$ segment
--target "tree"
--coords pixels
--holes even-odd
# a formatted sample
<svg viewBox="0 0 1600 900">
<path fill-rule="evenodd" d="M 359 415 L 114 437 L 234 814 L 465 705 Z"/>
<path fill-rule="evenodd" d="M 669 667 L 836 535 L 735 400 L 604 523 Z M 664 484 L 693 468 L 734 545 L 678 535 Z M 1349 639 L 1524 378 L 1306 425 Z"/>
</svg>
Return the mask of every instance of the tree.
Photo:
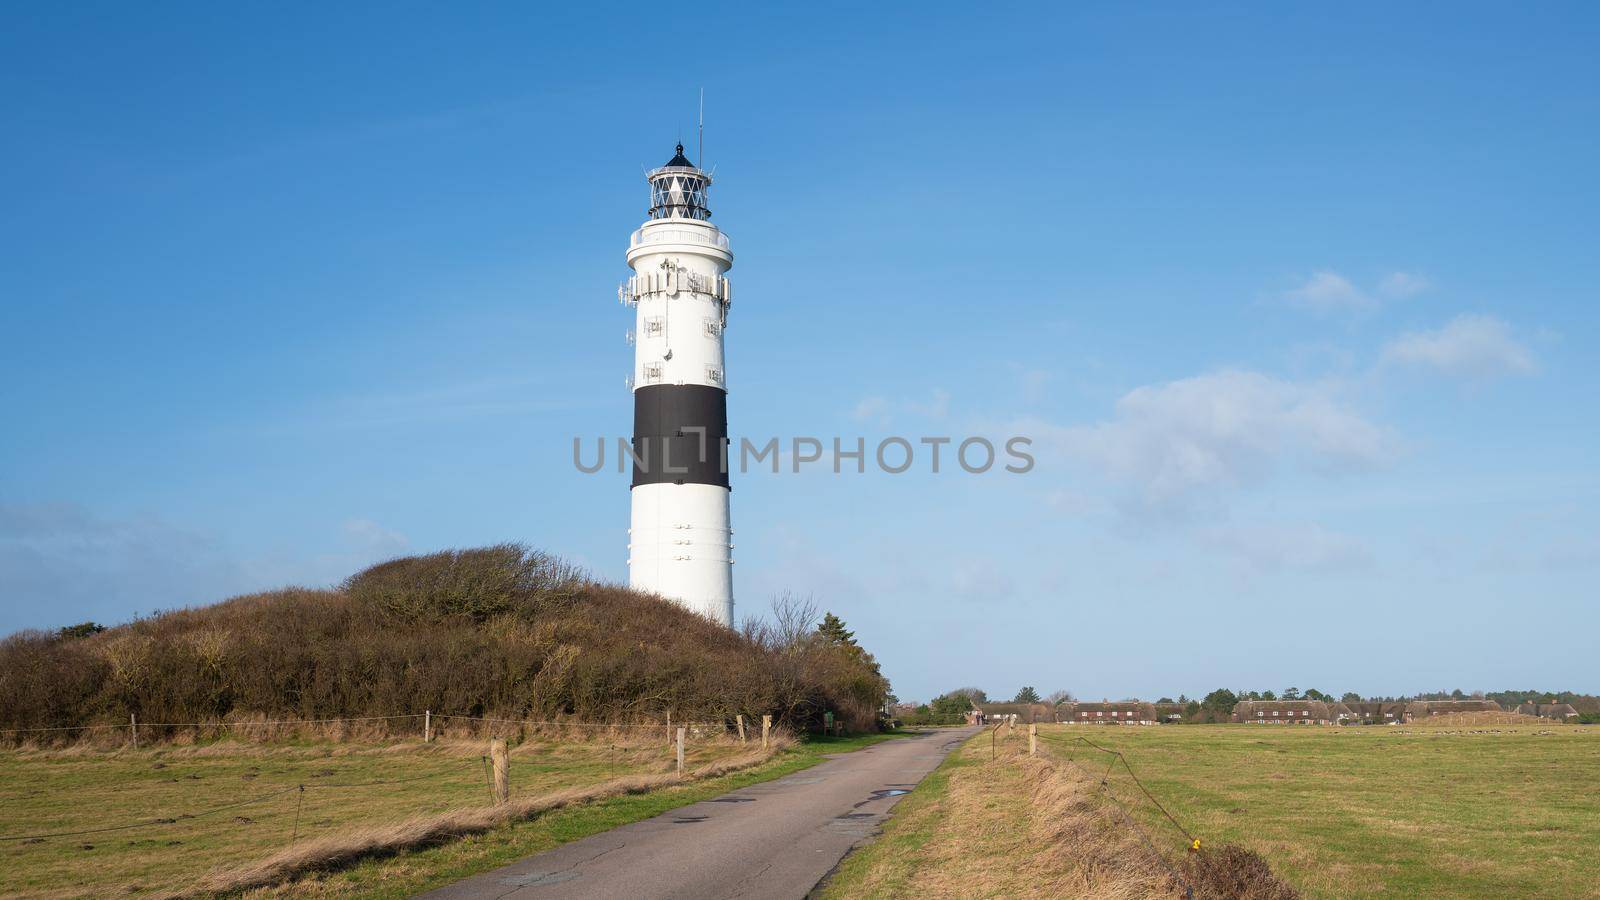
<svg viewBox="0 0 1600 900">
<path fill-rule="evenodd" d="M 1200 704 L 1203 710 L 1220 714 L 1225 716 L 1230 715 L 1239 701 L 1238 697 L 1233 691 L 1226 689 L 1218 689 L 1207 694 Z"/>
<path fill-rule="evenodd" d="M 1075 701 L 1075 697 L 1070 691 L 1064 690 L 1056 690 L 1045 696 L 1043 702 L 1053 705 L 1059 705 L 1063 703 Z"/>
<path fill-rule="evenodd" d="M 1192 702 L 1186 695 L 1180 693 L 1180 694 L 1176 702 L 1182 704 L 1186 706 Z"/>
<path fill-rule="evenodd" d="M 1260 699 L 1268 701 L 1276 700 L 1277 698 L 1276 694 L 1270 690 L 1261 692 Z"/>
<path fill-rule="evenodd" d="M 961 687 L 948 692 L 952 695 L 961 695 L 966 696 L 970 700 L 972 704 L 988 703 L 988 696 L 985 691 L 980 688 L 974 687 Z"/>
<path fill-rule="evenodd" d="M 1040 698 L 1036 690 L 1030 686 L 1023 686 L 1017 693 L 1011 702 L 1016 703 L 1032 704 L 1040 702 Z"/>
<path fill-rule="evenodd" d="M 968 695 L 958 692 L 951 692 L 936 698 L 928 705 L 930 724 L 958 724 L 964 721 L 966 713 L 974 706 Z"/>
<path fill-rule="evenodd" d="M 1345 692 L 1341 697 L 1341 702 L 1348 703 L 1354 703 L 1363 702 L 1362 696 L 1354 692 Z"/>
<path fill-rule="evenodd" d="M 1175 702 L 1169 697 L 1164 696 L 1155 701 L 1160 704 L 1171 704 Z"/>
<path fill-rule="evenodd" d="M 1301 698 L 1300 690 L 1296 687 L 1289 687 L 1284 690 L 1282 697 L 1282 699 L 1288 701 L 1297 700 Z"/>
<path fill-rule="evenodd" d="M 859 647 L 854 638 L 854 633 L 846 628 L 842 619 L 829 612 L 824 614 L 824 619 L 817 627 L 817 634 L 826 642 L 841 646 L 854 647 Z"/>
<path fill-rule="evenodd" d="M 1304 695 L 1305 699 L 1310 700 L 1324 702 L 1331 702 L 1333 698 L 1329 695 L 1324 693 L 1312 687 L 1312 689 L 1307 689 Z"/>
<path fill-rule="evenodd" d="M 106 627 L 92 621 L 88 621 L 78 624 L 59 628 L 58 637 L 64 640 L 82 638 L 90 636 L 105 631 Z"/>
</svg>

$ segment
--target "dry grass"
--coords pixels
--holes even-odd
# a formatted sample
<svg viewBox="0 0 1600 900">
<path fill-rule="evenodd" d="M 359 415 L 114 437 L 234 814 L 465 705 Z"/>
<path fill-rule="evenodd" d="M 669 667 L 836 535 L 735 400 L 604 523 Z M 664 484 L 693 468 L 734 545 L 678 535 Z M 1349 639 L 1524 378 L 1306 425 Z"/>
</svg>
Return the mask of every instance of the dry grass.
<svg viewBox="0 0 1600 900">
<path fill-rule="evenodd" d="M 198 897 L 230 894 L 284 882 L 308 872 L 337 869 L 362 859 L 424 848 L 573 805 L 630 794 L 640 794 L 689 781 L 711 778 L 757 765 L 769 759 L 779 748 L 756 750 L 706 765 L 678 777 L 675 773 L 629 776 L 589 786 L 568 788 L 535 797 L 516 800 L 497 806 L 463 808 L 433 816 L 412 818 L 397 824 L 360 828 L 322 837 L 281 851 L 255 863 L 213 871 L 187 889 L 158 895 L 170 898 Z"/>
<path fill-rule="evenodd" d="M 996 755 L 991 760 L 990 735 L 983 733 L 954 753 L 897 808 L 881 839 L 851 856 L 825 888 L 824 897 L 1071 897 L 1092 900 L 1183 897 L 1169 869 L 1101 796 L 1098 781 L 1064 760 L 1025 755 L 1026 737 L 1005 728 L 995 738 Z M 1200 897 L 1288 898 L 1295 895 L 1271 877 L 1260 858 L 1231 849 L 1227 854 L 1204 854 L 1210 870 L 1178 860 Z"/>
<path fill-rule="evenodd" d="M 226 884 L 225 873 L 246 872 L 253 884 L 266 874 L 313 863 L 324 868 L 383 847 L 405 848 L 420 839 L 439 841 L 514 817 L 577 803 L 589 796 L 608 797 L 713 777 L 719 772 L 751 765 L 751 745 L 706 733 L 686 746 L 692 778 L 679 780 L 664 730 L 584 731 L 579 735 L 531 731 L 511 750 L 512 804 L 490 811 L 483 739 L 446 739 L 385 744 L 270 744 L 238 741 L 102 751 L 90 746 L 0 752 L 0 835 L 19 838 L 0 843 L 0 896 L 70 897 L 191 893 L 195 884 Z M 131 830 L 96 832 L 100 827 L 139 825 Z"/>
</svg>

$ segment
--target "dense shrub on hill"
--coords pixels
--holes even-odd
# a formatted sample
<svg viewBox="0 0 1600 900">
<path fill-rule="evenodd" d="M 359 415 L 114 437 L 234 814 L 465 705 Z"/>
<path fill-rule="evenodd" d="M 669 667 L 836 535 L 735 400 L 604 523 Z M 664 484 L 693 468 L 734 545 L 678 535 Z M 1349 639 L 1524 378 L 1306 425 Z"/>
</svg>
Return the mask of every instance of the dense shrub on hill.
<svg viewBox="0 0 1600 900">
<path fill-rule="evenodd" d="M 434 712 L 495 717 L 603 721 L 714 719 L 770 714 L 791 727 L 806 728 L 831 710 L 852 728 L 871 729 L 889 687 L 869 653 L 795 618 L 731 631 L 667 601 L 591 581 L 555 558 L 513 544 L 392 560 L 359 573 L 334 590 L 288 589 L 240 597 L 211 606 L 168 612 L 102 631 L 85 628 L 19 633 L 0 642 L 0 729 L 127 722 L 130 712 L 147 723 L 210 721 L 232 716 L 315 719 Z"/>
</svg>

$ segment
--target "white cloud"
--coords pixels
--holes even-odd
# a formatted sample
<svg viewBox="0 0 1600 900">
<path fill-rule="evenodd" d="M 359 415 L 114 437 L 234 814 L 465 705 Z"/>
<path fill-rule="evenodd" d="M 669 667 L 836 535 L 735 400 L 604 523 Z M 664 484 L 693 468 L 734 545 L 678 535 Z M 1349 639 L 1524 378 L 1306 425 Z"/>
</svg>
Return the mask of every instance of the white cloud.
<svg viewBox="0 0 1600 900">
<path fill-rule="evenodd" d="M 1284 523 L 1280 522 L 1240 526 L 1223 526 L 1204 529 L 1199 534 L 1203 543 L 1235 555 L 1253 568 L 1268 571 L 1290 569 L 1328 572 L 1364 568 L 1373 564 L 1373 555 L 1366 543 L 1355 537 L 1328 529 L 1315 523 Z"/>
<path fill-rule="evenodd" d="M 914 402 L 908 402 L 906 406 L 907 410 L 915 414 L 930 418 L 941 419 L 946 418 L 949 414 L 951 397 L 950 393 L 942 389 L 934 389 L 930 400 L 926 403 Z"/>
<path fill-rule="evenodd" d="M 279 551 L 267 556 L 238 555 L 219 534 L 178 525 L 150 516 L 127 518 L 109 517 L 72 503 L 24 505 L 0 503 L 0 633 L 18 627 L 54 627 L 90 618 L 107 623 L 123 621 L 134 613 L 216 602 L 241 593 L 293 584 L 326 585 L 336 583 L 360 568 L 404 553 L 410 546 L 405 537 L 366 519 L 353 519 L 343 523 L 340 538 L 330 538 L 328 553 L 310 554 Z"/>
<path fill-rule="evenodd" d="M 1320 270 L 1315 272 L 1302 284 L 1285 292 L 1282 298 L 1291 306 L 1318 314 L 1371 311 L 1379 307 L 1382 299 L 1402 299 L 1414 296 L 1431 288 L 1431 282 L 1423 276 L 1402 271 L 1393 272 L 1381 278 L 1374 291 L 1364 290 L 1340 274 L 1330 270 Z"/>
<path fill-rule="evenodd" d="M 887 420 L 890 404 L 886 398 L 879 396 L 871 396 L 862 399 L 857 405 L 852 416 L 859 421 L 870 421 L 883 422 Z"/>
<path fill-rule="evenodd" d="M 957 596 L 973 602 L 993 602 L 1012 597 L 1015 593 L 1015 584 L 1011 576 L 1011 568 L 991 559 L 982 557 L 958 560 L 947 571 L 949 589 Z"/>
<path fill-rule="evenodd" d="M 403 534 L 384 528 L 374 521 L 366 519 L 351 519 L 343 523 L 342 529 L 345 537 L 355 550 L 373 555 L 397 555 L 409 548 L 409 541 Z"/>
<path fill-rule="evenodd" d="M 943 419 L 949 415 L 951 395 L 943 389 L 934 389 L 929 400 L 925 402 L 916 400 L 892 401 L 880 395 L 869 396 L 859 401 L 851 415 L 858 421 L 887 425 L 896 414 L 906 414 L 924 418 Z"/>
<path fill-rule="evenodd" d="M 1298 461 L 1313 469 L 1328 470 L 1367 467 L 1383 461 L 1390 453 L 1389 441 L 1382 430 L 1346 403 L 1331 384 L 1291 382 L 1248 370 L 1226 370 L 1138 388 L 1118 399 L 1114 419 L 1094 426 L 1040 429 L 1042 439 L 1136 489 L 1145 507 L 1179 507 L 1195 493 L 1220 486 L 1237 486 L 1261 481 L 1283 462 Z"/>
<path fill-rule="evenodd" d="M 248 576 L 215 535 L 178 527 L 150 516 L 121 520 L 101 516 L 78 504 L 57 503 L 33 505 L 0 504 L 0 600 L 0 625 L 7 629 L 24 626 L 53 627 L 87 619 L 114 622 L 128 618 L 132 613 L 218 600 L 245 588 Z"/>
<path fill-rule="evenodd" d="M 1286 292 L 1284 298 L 1290 305 L 1313 312 L 1323 314 L 1344 311 L 1365 311 L 1377 307 L 1377 300 L 1335 272 L 1325 270 L 1314 272 L 1305 283 Z"/>
<path fill-rule="evenodd" d="M 1451 376 L 1484 379 L 1506 375 L 1532 373 L 1536 368 L 1531 352 L 1513 336 L 1508 325 L 1499 319 L 1485 315 L 1460 315 L 1439 330 L 1407 334 L 1389 343 L 1382 354 L 1384 364 L 1417 366 L 1432 369 Z"/>
<path fill-rule="evenodd" d="M 1412 297 L 1425 291 L 1431 287 L 1431 282 L 1426 277 L 1413 273 L 1398 271 L 1385 276 L 1378 285 L 1378 291 L 1386 297 L 1401 299 Z"/>
</svg>

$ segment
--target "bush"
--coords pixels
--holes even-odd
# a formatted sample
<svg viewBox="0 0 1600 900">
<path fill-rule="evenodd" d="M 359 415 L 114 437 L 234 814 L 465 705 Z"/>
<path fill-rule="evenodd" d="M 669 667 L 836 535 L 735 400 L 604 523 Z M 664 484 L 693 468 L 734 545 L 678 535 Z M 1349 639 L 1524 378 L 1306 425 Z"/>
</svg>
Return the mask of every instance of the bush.
<svg viewBox="0 0 1600 900">
<path fill-rule="evenodd" d="M 511 544 L 393 560 L 355 574 L 337 590 L 289 589 L 240 597 L 207 607 L 173 611 L 88 635 L 22 632 L 0 642 L 0 729 L 125 723 L 132 712 L 157 735 L 159 725 L 255 716 L 312 719 L 434 713 L 537 719 L 568 717 L 584 721 L 679 720 L 717 720 L 773 714 L 779 723 L 802 729 L 831 710 L 852 729 L 871 730 L 889 688 L 869 653 L 823 639 L 809 628 L 750 628 L 739 634 L 666 600 L 595 582 L 553 557 Z"/>
</svg>

